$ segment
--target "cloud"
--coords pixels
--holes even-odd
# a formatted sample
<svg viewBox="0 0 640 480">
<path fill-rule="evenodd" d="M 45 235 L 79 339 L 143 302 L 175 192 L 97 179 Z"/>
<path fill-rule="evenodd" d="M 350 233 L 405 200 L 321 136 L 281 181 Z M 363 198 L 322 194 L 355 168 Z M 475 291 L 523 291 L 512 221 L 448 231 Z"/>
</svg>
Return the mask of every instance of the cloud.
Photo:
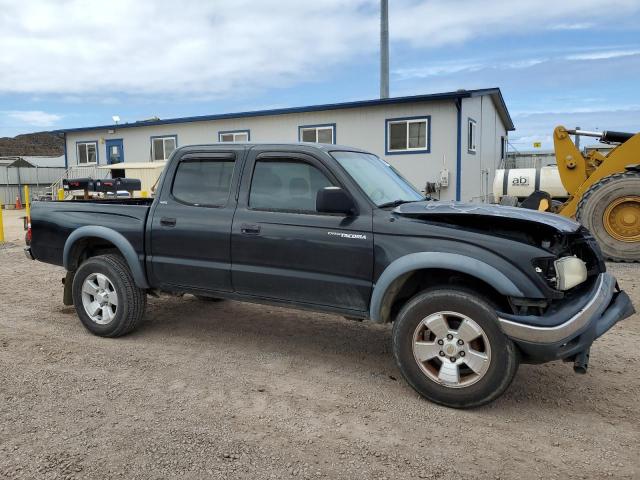
<svg viewBox="0 0 640 480">
<path fill-rule="evenodd" d="M 160 0 L 145 2 L 132 0 L 88 1 L 81 0 L 17 2 L 13 0 L 0 0 L 0 93 L 41 95 L 58 94 L 62 97 L 76 97 L 132 95 L 153 97 L 157 101 L 175 97 L 216 98 L 239 97 L 256 89 L 283 88 L 304 82 L 320 81 L 344 66 L 373 59 L 378 49 L 378 0 L 319 0 L 312 2 L 289 0 L 236 0 L 229 2 L 202 0 Z M 597 11 L 600 23 L 640 10 L 636 0 L 609 0 L 606 9 L 601 9 L 601 0 L 570 0 L 551 2 L 536 0 L 505 1 L 393 0 L 390 7 L 391 37 L 393 44 L 432 50 L 478 38 L 539 31 L 541 25 L 561 25 L 570 17 L 574 26 L 584 26 Z M 438 75 L 459 67 L 449 65 L 441 72 L 434 70 L 426 75 Z"/>
<path fill-rule="evenodd" d="M 561 25 L 568 17 L 574 21 L 574 25 L 585 24 L 593 19 L 594 15 L 598 15 L 598 21 L 606 23 L 607 19 L 618 19 L 622 16 L 640 11 L 640 4 L 635 0 L 608 0 L 606 9 L 602 9 L 602 0 L 565 0 L 561 2 L 545 0 L 520 0 L 516 2 L 504 2 L 504 0 L 464 0 L 452 1 L 448 0 L 416 1 L 405 0 L 400 2 L 394 2 L 395 7 L 402 3 L 403 8 L 396 8 L 390 16 L 390 29 L 396 39 L 402 39 L 415 46 L 439 47 L 449 44 L 462 43 L 470 40 L 508 34 L 522 35 L 528 33 L 538 32 L 549 24 Z"/>
<path fill-rule="evenodd" d="M 129 0 L 93 1 L 69 0 L 64 2 L 0 0 L 0 72 L 0 93 L 36 93 L 80 96 L 106 92 L 140 95 L 166 95 L 174 97 L 205 94 L 224 95 L 262 87 L 285 87 L 295 82 L 315 79 L 326 72 L 328 67 L 345 61 L 355 55 L 376 50 L 377 26 L 373 0 L 302 2 L 292 0 L 215 2 L 203 0 L 185 0 L 177 4 L 172 0 L 145 2 Z"/>
<path fill-rule="evenodd" d="M 593 23 L 587 22 L 581 23 L 562 23 L 553 25 L 547 28 L 550 30 L 556 30 L 561 31 L 566 30 L 570 31 L 577 30 L 582 30 L 589 29 L 595 26 Z"/>
<path fill-rule="evenodd" d="M 597 49 L 589 47 L 566 48 L 562 51 L 549 50 L 532 53 L 525 48 L 521 49 L 513 48 L 506 52 L 479 52 L 477 57 L 433 62 L 392 70 L 396 87 L 395 91 L 404 94 L 420 93 L 426 91 L 445 91 L 463 87 L 468 89 L 499 85 L 505 92 L 517 92 L 522 95 L 527 94 L 533 102 L 539 105 L 541 96 L 547 97 L 557 92 L 580 92 L 591 97 L 597 92 L 608 97 L 600 100 L 605 105 L 614 98 L 623 96 L 622 92 L 627 90 L 640 73 L 640 44 L 624 46 L 602 46 Z M 623 100 L 628 103 L 628 96 Z"/>
<path fill-rule="evenodd" d="M 499 61 L 485 57 L 473 60 L 469 59 L 465 60 L 458 60 L 432 64 L 422 67 L 393 69 L 393 73 L 399 80 L 416 79 L 457 74 L 468 74 L 485 70 L 513 70 L 529 68 L 549 60 L 548 59 L 534 58 L 527 59 Z"/>
<path fill-rule="evenodd" d="M 41 127 L 51 127 L 64 117 L 60 115 L 45 112 L 43 111 L 35 110 L 33 111 L 9 111 L 1 112 L 8 118 L 13 121 L 17 121 L 28 126 Z"/>
<path fill-rule="evenodd" d="M 629 56 L 640 55 L 640 49 L 630 49 L 628 50 L 617 50 L 601 51 L 597 51 L 586 53 L 576 54 L 564 57 L 569 60 L 602 60 Z"/>
</svg>

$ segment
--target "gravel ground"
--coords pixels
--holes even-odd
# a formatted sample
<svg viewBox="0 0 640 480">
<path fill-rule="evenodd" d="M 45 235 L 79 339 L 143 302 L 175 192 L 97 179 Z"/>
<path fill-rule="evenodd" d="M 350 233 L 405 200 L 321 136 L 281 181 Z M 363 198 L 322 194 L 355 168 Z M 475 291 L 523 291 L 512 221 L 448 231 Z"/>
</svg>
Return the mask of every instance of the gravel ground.
<svg viewBox="0 0 640 480">
<path fill-rule="evenodd" d="M 492 405 L 470 411 L 458 411 L 437 406 L 418 397 L 402 380 L 390 354 L 390 327 L 354 322 L 334 316 L 232 302 L 204 303 L 192 297 L 151 299 L 143 327 L 121 339 L 102 339 L 85 332 L 71 307 L 62 306 L 61 268 L 27 260 L 23 255 L 16 212 L 4 212 L 10 243 L 0 246 L 0 478 L 371 478 L 375 479 L 454 478 L 640 478 L 640 448 L 640 319 L 637 315 L 621 323 L 594 344 L 588 375 L 576 376 L 569 364 L 522 365 L 509 391 Z M 640 306 L 639 265 L 610 265 L 622 285 Z"/>
</svg>

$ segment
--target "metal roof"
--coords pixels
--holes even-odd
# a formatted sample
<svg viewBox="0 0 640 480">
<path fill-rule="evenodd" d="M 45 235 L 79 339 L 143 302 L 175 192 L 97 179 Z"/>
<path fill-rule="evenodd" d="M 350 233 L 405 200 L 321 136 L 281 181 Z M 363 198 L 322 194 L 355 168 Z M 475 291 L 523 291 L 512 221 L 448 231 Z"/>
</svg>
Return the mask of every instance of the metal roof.
<svg viewBox="0 0 640 480">
<path fill-rule="evenodd" d="M 34 165 L 20 157 L 0 157 L 0 167 L 20 167 L 33 168 Z"/>
<path fill-rule="evenodd" d="M 495 106 L 503 121 L 508 131 L 513 131 L 515 128 L 499 88 L 487 88 L 489 89 L 461 90 L 449 92 L 368 100 L 298 107 L 294 107 L 255 111 L 184 117 L 132 122 L 134 123 L 115 124 L 55 130 L 55 133 L 64 133 L 81 132 L 94 130 L 117 129 L 130 128 L 205 121 L 276 115 L 357 108 L 374 106 L 445 100 L 453 100 L 488 95 L 493 99 Z"/>
<path fill-rule="evenodd" d="M 56 156 L 34 156 L 24 155 L 20 157 L 35 166 L 40 167 L 64 167 L 65 164 L 64 155 Z"/>
</svg>

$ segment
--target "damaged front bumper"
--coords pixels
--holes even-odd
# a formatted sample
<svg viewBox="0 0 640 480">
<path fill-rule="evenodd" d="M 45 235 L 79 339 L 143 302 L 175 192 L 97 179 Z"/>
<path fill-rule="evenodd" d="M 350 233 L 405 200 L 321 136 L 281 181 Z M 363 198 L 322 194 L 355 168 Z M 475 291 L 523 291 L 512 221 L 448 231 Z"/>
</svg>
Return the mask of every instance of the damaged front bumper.
<svg viewBox="0 0 640 480">
<path fill-rule="evenodd" d="M 590 347 L 594 340 L 603 334 L 619 321 L 631 316 L 635 311 L 630 299 L 626 293 L 619 290 L 615 277 L 607 273 L 601 273 L 591 288 L 558 307 L 552 308 L 543 316 L 522 316 L 503 313 L 499 313 L 499 322 L 503 332 L 517 344 L 523 354 L 524 360 L 533 363 L 544 362 L 558 359 L 573 360 L 587 356 Z"/>
</svg>

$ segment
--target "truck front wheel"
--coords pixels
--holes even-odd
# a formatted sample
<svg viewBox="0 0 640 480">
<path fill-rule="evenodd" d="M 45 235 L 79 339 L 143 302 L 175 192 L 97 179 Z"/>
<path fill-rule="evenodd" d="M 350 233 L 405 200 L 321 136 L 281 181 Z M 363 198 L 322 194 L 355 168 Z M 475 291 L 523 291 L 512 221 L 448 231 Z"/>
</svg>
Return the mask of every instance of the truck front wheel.
<svg viewBox="0 0 640 480">
<path fill-rule="evenodd" d="M 93 257 L 82 263 L 75 273 L 72 290 L 75 309 L 83 325 L 93 334 L 105 337 L 116 337 L 124 335 L 132 331 L 141 323 L 146 305 L 146 294 L 144 290 L 137 287 L 128 266 L 120 256 L 111 254 Z"/>
<path fill-rule="evenodd" d="M 403 308 L 395 321 L 393 331 L 393 350 L 396 361 L 407 382 L 422 396 L 436 403 L 455 408 L 469 408 L 489 403 L 501 395 L 510 384 L 518 368 L 518 357 L 516 347 L 500 330 L 495 311 L 484 299 L 464 290 L 434 289 L 422 292 L 411 299 Z"/>
</svg>

